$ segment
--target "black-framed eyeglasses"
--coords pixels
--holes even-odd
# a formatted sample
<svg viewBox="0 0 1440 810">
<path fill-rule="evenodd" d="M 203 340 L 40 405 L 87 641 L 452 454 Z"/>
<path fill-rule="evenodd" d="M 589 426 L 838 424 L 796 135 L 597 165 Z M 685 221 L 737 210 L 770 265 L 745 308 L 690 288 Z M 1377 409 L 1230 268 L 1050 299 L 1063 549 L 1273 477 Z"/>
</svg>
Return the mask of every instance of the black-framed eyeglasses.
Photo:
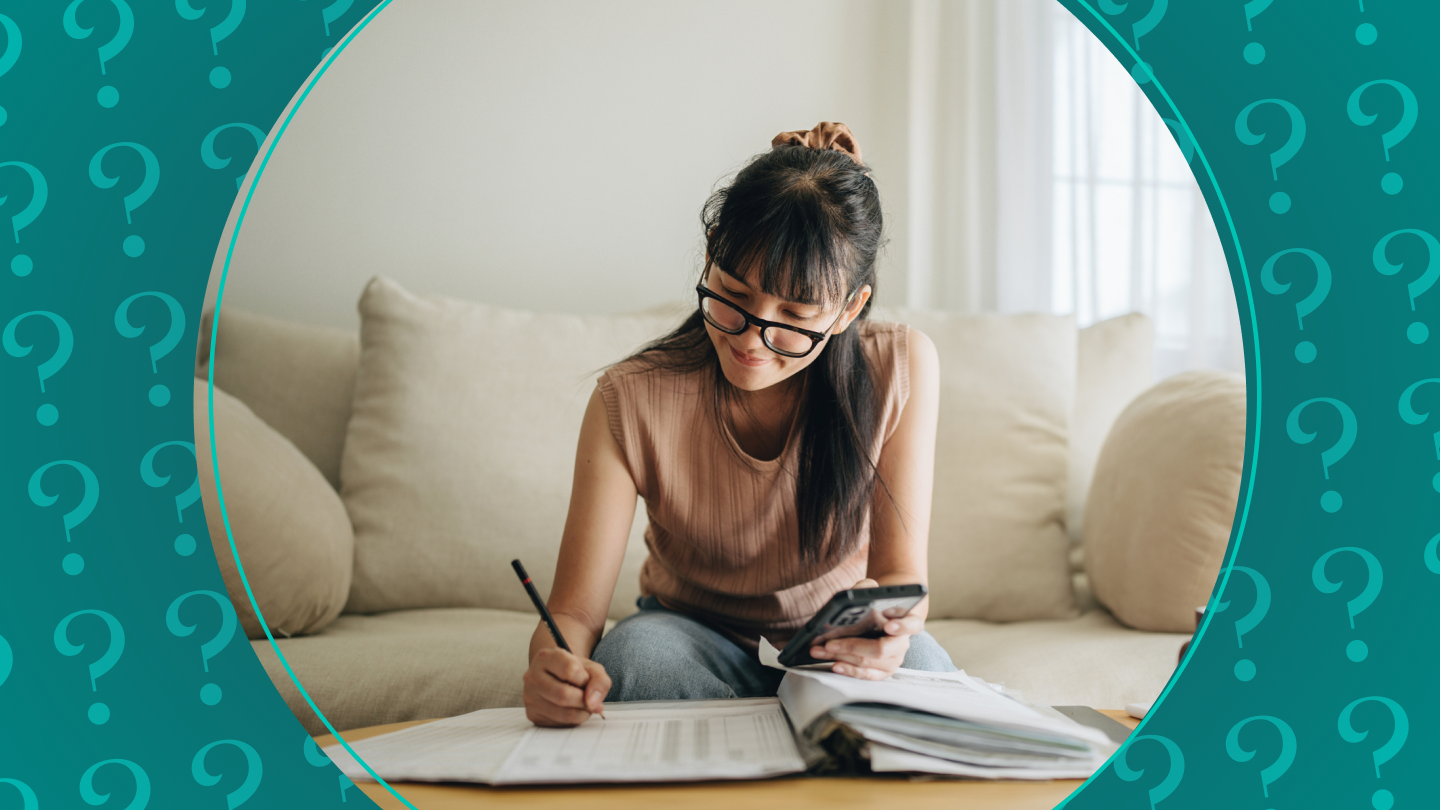
<svg viewBox="0 0 1440 810">
<path fill-rule="evenodd" d="M 702 283 L 696 287 L 699 298 L 699 307 L 705 321 L 724 333 L 734 335 L 742 334 L 752 325 L 760 327 L 762 341 L 766 347 L 777 354 L 792 358 L 799 358 L 810 354 L 835 326 L 843 315 L 859 290 L 852 292 L 836 318 L 823 333 L 756 317 L 710 290 Z"/>
</svg>

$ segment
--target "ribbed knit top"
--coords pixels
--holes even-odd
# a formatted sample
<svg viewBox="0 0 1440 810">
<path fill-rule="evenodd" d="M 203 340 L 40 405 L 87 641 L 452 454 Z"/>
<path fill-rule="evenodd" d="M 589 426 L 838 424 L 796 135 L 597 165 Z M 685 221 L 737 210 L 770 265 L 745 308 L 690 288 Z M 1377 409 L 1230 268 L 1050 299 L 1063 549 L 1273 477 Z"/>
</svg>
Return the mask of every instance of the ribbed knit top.
<svg viewBox="0 0 1440 810">
<path fill-rule="evenodd" d="M 655 595 L 662 605 L 712 625 L 748 648 L 755 649 L 761 634 L 780 647 L 836 592 L 849 588 L 865 576 L 869 542 L 869 515 L 865 520 L 859 549 L 838 564 L 805 562 L 799 550 L 795 474 L 804 413 L 794 419 L 784 450 L 773 460 L 759 460 L 743 452 L 728 426 L 716 423 L 705 395 L 703 372 L 688 374 L 650 368 L 646 362 L 630 359 L 608 369 L 598 381 L 612 431 L 648 513 L 645 539 L 649 552 L 639 577 L 642 595 Z M 880 425 L 870 459 L 878 462 L 880 450 L 895 430 L 909 394 L 907 326 L 866 320 L 855 323 L 880 396 Z"/>
</svg>

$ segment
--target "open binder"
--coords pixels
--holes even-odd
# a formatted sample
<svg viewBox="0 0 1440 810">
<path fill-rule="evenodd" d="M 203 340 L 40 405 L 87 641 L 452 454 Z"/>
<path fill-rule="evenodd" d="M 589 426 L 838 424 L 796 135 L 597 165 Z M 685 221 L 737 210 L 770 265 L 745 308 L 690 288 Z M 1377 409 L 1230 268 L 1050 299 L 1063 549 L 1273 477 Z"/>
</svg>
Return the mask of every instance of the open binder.
<svg viewBox="0 0 1440 810">
<path fill-rule="evenodd" d="M 1028 705 L 965 673 L 932 673 L 901 669 L 886 681 L 866 681 L 817 670 L 789 669 L 775 698 L 607 703 L 605 716 L 568 729 L 537 728 L 519 708 L 483 710 L 354 742 L 350 747 L 385 781 L 478 782 L 492 785 L 757 779 L 804 772 L 913 772 L 995 779 L 1086 778 L 1099 768 L 1118 746 L 1103 733 L 1046 708 Z M 352 781 L 374 781 L 370 773 L 338 744 L 323 750 Z M 774 665 L 775 649 L 762 641 L 762 661 Z"/>
</svg>

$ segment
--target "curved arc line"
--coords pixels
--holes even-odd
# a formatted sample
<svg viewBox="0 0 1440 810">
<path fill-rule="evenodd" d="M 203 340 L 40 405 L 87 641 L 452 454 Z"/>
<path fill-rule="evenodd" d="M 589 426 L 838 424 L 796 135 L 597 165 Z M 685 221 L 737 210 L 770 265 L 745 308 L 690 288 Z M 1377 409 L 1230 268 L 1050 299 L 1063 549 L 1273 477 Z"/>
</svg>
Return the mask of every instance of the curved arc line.
<svg viewBox="0 0 1440 810">
<path fill-rule="evenodd" d="M 316 704 L 296 675 L 277 643 L 255 597 L 236 547 L 220 480 L 220 464 L 215 438 L 214 409 L 214 366 L 212 362 L 207 373 L 207 419 L 209 424 L 212 471 L 215 480 L 217 497 L 227 538 L 241 579 L 252 607 L 272 649 L 302 696 L 332 735 L 355 760 L 394 797 L 410 810 L 419 810 L 381 777 L 352 748 Z M 327 53 L 323 64 L 307 81 L 299 98 L 286 115 L 255 173 L 230 239 L 217 292 L 215 315 L 212 319 L 211 338 L 212 351 L 218 336 L 219 314 L 235 246 L 256 187 L 278 143 L 292 119 L 311 91 L 337 56 L 370 21 L 390 4 L 393 0 L 380 0 L 379 4 L 355 25 L 338 44 Z"/>
<path fill-rule="evenodd" d="M 1263 397 L 1260 344 L 1254 293 L 1235 224 L 1212 167 L 1185 119 L 1157 76 L 1151 71 L 1151 81 L 1195 146 L 1195 153 L 1204 168 L 1229 231 L 1245 290 L 1251 328 L 1255 373 L 1255 402 L 1249 474 L 1243 505 L 1240 510 L 1234 545 L 1222 568 L 1216 592 L 1223 593 L 1238 555 L 1252 502 L 1259 457 Z M 1165 687 L 1131 734 L 1140 734 L 1190 662 L 1211 623 L 1215 611 L 1207 611 L 1182 661 L 1172 674 Z M 1137 51 L 1085 0 L 1073 0 L 1096 20 L 1135 61 L 1142 61 Z M 1114 754 L 1054 809 L 1059 810 L 1108 769 L 1114 759 Z"/>
</svg>

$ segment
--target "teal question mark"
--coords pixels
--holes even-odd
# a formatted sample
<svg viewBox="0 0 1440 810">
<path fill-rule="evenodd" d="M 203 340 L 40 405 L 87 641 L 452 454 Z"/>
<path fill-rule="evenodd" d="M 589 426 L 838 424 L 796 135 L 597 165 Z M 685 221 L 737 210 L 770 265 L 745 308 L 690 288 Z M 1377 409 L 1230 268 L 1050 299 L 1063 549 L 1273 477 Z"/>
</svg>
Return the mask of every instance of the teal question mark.
<svg viewBox="0 0 1440 810">
<path fill-rule="evenodd" d="M 1342 417 L 1342 428 L 1341 435 L 1334 445 L 1321 453 L 1322 467 L 1325 479 L 1328 480 L 1328 468 L 1346 455 L 1353 446 L 1358 428 L 1358 423 L 1352 410 L 1344 403 L 1336 399 L 1325 397 L 1320 397 L 1307 400 L 1297 405 L 1288 415 L 1286 425 L 1288 437 L 1297 444 L 1307 444 L 1314 440 L 1317 434 L 1304 432 L 1299 425 L 1299 417 L 1304 408 L 1313 403 L 1324 402 L 1333 405 Z M 1322 494 L 1320 501 L 1321 507 L 1327 512 L 1334 513 L 1341 508 L 1343 501 L 1342 497 L 1337 491 L 1331 490 Z"/>
<path fill-rule="evenodd" d="M 1168 0 L 1154 0 L 1151 8 L 1148 13 L 1131 25 L 1135 51 L 1140 51 L 1140 38 L 1154 30 L 1163 18 L 1168 8 Z M 1131 69 L 1132 78 L 1139 84 L 1143 85 L 1151 79 L 1151 66 L 1147 62 L 1139 61 Z M 1102 11 L 1108 15 L 1113 16 L 1123 13 L 1128 7 L 1129 3 L 1118 3 L 1113 0 L 1100 0 L 1099 5 Z"/>
<path fill-rule="evenodd" d="M 257 150 L 263 142 L 267 133 L 252 125 L 243 123 L 233 123 L 220 126 L 209 132 L 201 143 L 201 158 L 207 167 L 217 170 L 222 169 L 229 165 L 232 159 L 228 157 L 221 159 L 214 150 L 214 142 L 217 135 L 224 130 L 232 128 L 240 128 L 250 133 L 255 139 Z M 236 176 L 237 191 L 243 183 L 245 175 Z"/>
<path fill-rule="evenodd" d="M 67 543 L 71 542 L 71 531 L 90 516 L 98 500 L 98 480 L 94 473 L 85 465 L 76 461 L 62 460 L 45 464 L 33 473 L 28 484 L 28 493 L 32 503 L 42 508 L 51 506 L 58 500 L 58 496 L 45 493 L 42 487 L 42 479 L 45 472 L 56 465 L 67 465 L 78 471 L 81 475 L 84 487 L 83 495 L 79 503 L 62 517 Z M 82 557 L 74 552 L 66 555 L 62 561 L 62 569 L 69 575 L 78 575 L 83 569 L 84 562 Z"/>
<path fill-rule="evenodd" d="M 1386 706 L 1391 712 L 1394 720 L 1394 730 L 1391 737 L 1386 744 L 1372 753 L 1375 768 L 1376 778 L 1380 778 L 1379 766 L 1393 758 L 1402 748 L 1408 736 L 1408 718 L 1402 707 L 1391 699 L 1378 696 L 1370 696 L 1353 701 L 1342 710 L 1338 720 L 1338 731 L 1343 740 L 1350 743 L 1359 743 L 1368 736 L 1368 731 L 1358 733 L 1351 724 L 1351 714 L 1359 704 L 1370 701 L 1379 702 Z M 1377 810 L 1391 810 L 1394 804 L 1394 797 L 1388 790 L 1379 789 L 1372 796 L 1372 806 Z"/>
<path fill-rule="evenodd" d="M 232 0 L 231 8 L 227 16 L 218 24 L 210 28 L 210 35 L 212 42 L 212 55 L 218 56 L 218 42 L 224 39 L 236 30 L 243 19 L 246 9 L 246 0 Z M 199 19 L 206 13 L 207 9 L 193 9 L 187 0 L 175 0 L 176 10 L 182 18 L 192 21 Z M 217 66 L 209 73 L 209 80 L 212 86 L 218 89 L 228 86 L 232 78 L 228 69 L 222 66 Z"/>
<path fill-rule="evenodd" d="M 1399 93 L 1403 104 L 1403 111 L 1400 120 L 1393 128 L 1382 135 L 1382 143 L 1386 162 L 1390 162 L 1390 148 L 1398 144 L 1412 131 L 1418 115 L 1418 102 L 1413 92 L 1405 85 L 1397 81 L 1381 79 L 1364 83 L 1353 91 L 1347 102 L 1347 113 L 1351 121 L 1358 126 L 1368 126 L 1376 120 L 1376 115 L 1367 115 L 1362 112 L 1359 104 L 1362 93 L 1368 88 L 1375 85 L 1386 85 L 1394 87 Z M 1389 172 L 1381 178 L 1381 188 L 1387 194 L 1394 195 L 1400 192 L 1403 187 L 1403 181 L 1399 173 Z"/>
<path fill-rule="evenodd" d="M 22 805 L 21 810 L 39 810 L 38 798 L 31 788 L 23 782 L 15 779 L 7 778 L 0 778 L 0 784 L 8 784 L 13 786 L 19 791 L 22 801 Z"/>
<path fill-rule="evenodd" d="M 1175 120 L 1167 118 L 1162 118 L 1162 121 L 1170 128 L 1182 152 L 1182 154 L 1187 164 L 1192 162 L 1195 150 L 1195 145 L 1191 138 L 1183 132 L 1182 128 L 1179 122 Z"/>
<path fill-rule="evenodd" d="M 10 70 L 16 62 L 21 52 L 22 44 L 21 32 L 17 25 L 8 17 L 0 14 L 0 24 L 6 32 L 7 42 L 4 53 L 0 55 L 0 77 Z M 8 120 L 8 112 L 0 106 L 0 127 Z"/>
<path fill-rule="evenodd" d="M 181 441 L 163 442 L 151 448 L 142 459 L 140 468 L 142 480 L 151 487 L 158 488 L 164 486 L 171 480 L 171 476 L 160 476 L 156 474 L 153 464 L 157 451 L 169 446 L 178 446 L 186 448 L 194 455 L 195 449 L 193 443 Z M 196 479 L 189 488 L 175 496 L 178 523 L 184 521 L 183 510 L 200 500 L 197 471 Z"/>
<path fill-rule="evenodd" d="M 118 12 L 119 22 L 116 34 L 111 41 L 99 47 L 98 51 L 102 76 L 106 74 L 105 63 L 120 53 L 126 46 L 130 40 L 134 30 L 134 16 L 132 11 L 124 0 L 110 0 Z M 73 0 L 64 12 L 62 20 L 65 32 L 73 39 L 80 40 L 86 38 L 93 32 L 93 28 L 81 28 L 76 19 L 76 10 L 84 0 Z M 114 86 L 107 85 L 100 88 L 97 94 L 97 101 L 102 107 L 113 108 L 119 101 L 119 92 Z"/>
<path fill-rule="evenodd" d="M 324 25 L 325 36 L 330 36 L 330 24 L 347 12 L 353 3 L 353 0 L 336 0 L 322 10 L 322 18 Z"/>
<path fill-rule="evenodd" d="M 48 185 L 42 173 L 32 165 L 17 161 L 0 162 L 0 167 L 15 166 L 25 170 L 31 181 L 33 189 L 31 199 L 25 208 L 11 217 L 14 238 L 17 245 L 20 241 L 20 230 L 32 223 L 43 210 L 48 199 Z M 33 260 L 27 254 L 17 254 L 11 261 L 12 274 L 21 277 L 27 276 L 33 269 Z M 0 58 L 0 76 L 8 68 L 5 64 L 7 58 Z M 4 124 L 4 110 L 0 107 L 0 124 Z M 0 196 L 0 206 L 8 200 L 7 196 Z M 8 23 L 8 18 L 0 17 L 0 21 Z"/>
<path fill-rule="evenodd" d="M 39 316 L 49 319 L 57 330 L 57 346 L 53 355 L 37 367 L 41 394 L 45 393 L 45 380 L 53 376 L 65 365 L 72 353 L 74 344 L 73 333 L 68 323 L 56 313 L 45 311 L 30 311 L 15 317 L 6 326 L 0 337 L 0 342 L 9 356 L 20 358 L 27 356 L 34 348 L 33 344 L 21 346 L 16 337 L 16 329 L 20 322 L 31 316 Z M 58 407 L 45 402 L 37 408 L 36 419 L 42 426 L 53 426 L 58 419 Z"/>
<path fill-rule="evenodd" d="M 1285 255 L 1295 253 L 1301 254 L 1310 259 L 1316 270 L 1316 285 L 1308 296 L 1296 303 L 1295 307 L 1300 330 L 1303 331 L 1303 317 L 1314 312 L 1326 298 L 1331 287 L 1332 275 L 1329 265 L 1322 256 L 1314 251 L 1303 248 L 1293 248 L 1280 251 L 1268 258 L 1262 267 L 1261 274 L 1262 285 L 1267 292 L 1276 295 L 1283 295 L 1292 285 L 1288 282 L 1281 285 L 1275 277 L 1274 268 L 1278 259 Z M 1316 358 L 1317 350 L 1313 343 L 1301 340 L 1295 347 L 1295 356 L 1300 363 L 1310 363 Z"/>
<path fill-rule="evenodd" d="M 1355 547 L 1340 547 L 1325 553 L 1316 562 L 1312 570 L 1312 580 L 1315 587 L 1323 593 L 1329 594 L 1337 592 L 1342 585 L 1343 581 L 1330 582 L 1325 573 L 1325 565 L 1333 555 L 1345 551 L 1355 553 L 1365 561 L 1368 575 L 1367 584 L 1360 594 L 1346 603 L 1350 629 L 1354 629 L 1354 618 L 1374 602 L 1381 590 L 1383 583 L 1383 571 L 1377 558 L 1369 551 Z M 1363 661 L 1368 655 L 1367 644 L 1357 638 L 1346 646 L 1346 655 L 1353 663 Z"/>
<path fill-rule="evenodd" d="M 1378 37 L 1378 33 L 1374 25 L 1367 22 L 1359 25 L 1355 32 L 1355 38 L 1360 44 L 1368 46 L 1374 43 Z M 1360 11 L 1364 13 L 1364 0 L 1359 0 Z"/>
<path fill-rule="evenodd" d="M 1137 781 L 1144 774 L 1144 770 L 1133 770 L 1128 764 L 1126 757 L 1129 749 L 1134 743 L 1145 740 L 1152 740 L 1161 744 L 1166 750 L 1170 763 L 1169 769 L 1164 779 L 1147 792 L 1152 808 L 1172 794 L 1181 781 L 1184 771 L 1184 758 L 1181 749 L 1172 741 L 1162 736 L 1154 735 L 1143 735 L 1129 737 L 1115 756 L 1114 765 L 1117 776 L 1124 781 L 1131 782 Z"/>
<path fill-rule="evenodd" d="M 1440 551 L 1440 534 L 1436 534 L 1428 541 L 1423 554 L 1423 559 L 1428 570 L 1436 574 L 1440 574 L 1440 555 L 1437 555 L 1437 551 Z"/>
<path fill-rule="evenodd" d="M 86 770 L 79 783 L 79 791 L 85 802 L 92 806 L 98 806 L 107 802 L 111 794 L 98 794 L 93 788 L 93 778 L 98 769 L 106 765 L 115 764 L 123 766 L 129 770 L 133 776 L 136 785 L 134 798 L 123 810 L 144 810 L 148 804 L 151 791 L 149 779 L 143 768 L 131 761 L 120 759 L 110 759 L 96 763 Z"/>
<path fill-rule="evenodd" d="M 1258 135 L 1249 132 L 1248 117 L 1251 111 L 1261 104 L 1275 104 L 1281 106 L 1289 115 L 1292 127 L 1290 136 L 1282 147 L 1269 155 L 1272 172 L 1272 179 L 1278 181 L 1278 168 L 1294 157 L 1303 144 L 1306 132 L 1305 120 L 1299 109 L 1290 102 L 1279 99 L 1262 99 L 1245 106 L 1236 118 L 1235 133 L 1238 139 L 1245 145 L 1252 146 L 1260 144 L 1266 136 L 1264 132 Z M 1291 200 L 1288 194 L 1282 191 L 1277 191 L 1271 195 L 1268 202 L 1270 209 L 1277 214 L 1283 214 L 1291 208 Z"/>
<path fill-rule="evenodd" d="M 237 616 L 233 606 L 226 597 L 213 591 L 199 590 L 184 594 L 172 601 L 166 612 L 166 626 L 174 636 L 183 637 L 191 635 L 196 629 L 196 625 L 185 625 L 179 617 L 179 610 L 182 603 L 190 597 L 200 595 L 211 597 L 219 605 L 221 612 L 221 627 L 215 636 L 209 641 L 201 645 L 202 664 L 205 672 L 209 672 L 208 661 L 226 647 L 234 636 L 237 624 Z M 207 705 L 216 705 L 222 699 L 222 689 L 215 683 L 206 683 L 200 690 L 201 701 Z"/>
<path fill-rule="evenodd" d="M 0 636 L 0 687 L 4 684 L 12 670 L 14 658 L 13 650 L 3 636 Z"/>
<path fill-rule="evenodd" d="M 72 620 L 79 616 L 88 614 L 100 617 L 109 629 L 110 641 L 107 650 L 103 656 L 88 665 L 93 692 L 99 690 L 95 680 L 109 671 L 118 661 L 123 651 L 125 638 L 123 628 L 117 619 L 107 612 L 91 609 L 87 609 L 74 612 L 62 619 L 56 628 L 54 635 L 54 643 L 57 649 L 63 656 L 72 657 L 83 651 L 85 645 L 74 645 L 70 643 L 66 634 L 66 630 Z M 110 717 L 110 709 L 103 702 L 95 702 L 88 708 L 87 717 L 94 725 L 103 725 Z"/>
<path fill-rule="evenodd" d="M 135 327 L 128 322 L 128 308 L 136 299 L 147 296 L 157 298 L 166 304 L 170 313 L 170 326 L 164 338 L 149 347 L 153 373 L 158 373 L 157 361 L 168 354 L 178 345 L 183 333 L 186 321 L 183 308 L 176 299 L 162 292 L 151 291 L 134 294 L 125 299 L 117 308 L 114 319 L 115 328 L 124 338 L 134 338 L 139 336 L 146 330 L 144 326 Z M 168 403 L 171 397 L 169 389 L 162 384 L 156 384 L 149 389 L 148 398 L 152 405 L 160 407 Z"/>
<path fill-rule="evenodd" d="M 1440 378 L 1426 378 L 1411 384 L 1401 395 L 1398 405 L 1400 416 L 1407 424 L 1416 425 L 1424 423 L 1428 418 L 1429 412 L 1421 414 L 1415 411 L 1412 404 L 1414 393 L 1421 385 L 1428 383 L 1440 383 Z M 1432 434 L 1434 442 L 1437 460 L 1440 460 L 1440 430 Z M 1431 482 L 1434 489 L 1440 493 L 1440 473 L 1436 473 Z"/>
<path fill-rule="evenodd" d="M 107 177 L 101 168 L 101 162 L 105 154 L 117 147 L 130 147 L 140 154 L 144 162 L 145 171 L 141 184 L 130 194 L 123 198 L 127 224 L 132 224 L 131 213 L 148 200 L 158 185 L 159 173 L 159 163 L 152 151 L 140 144 L 131 142 L 118 142 L 104 147 L 92 157 L 88 169 L 91 182 L 98 188 L 107 189 L 116 185 L 120 177 Z M 140 256 L 146 247 L 144 241 L 139 235 L 131 234 L 124 239 L 122 246 L 123 252 L 132 258 Z"/>
<path fill-rule="evenodd" d="M 332 761 L 320 750 L 313 738 L 306 735 L 304 745 L 304 755 L 308 763 L 315 767 L 325 767 L 331 765 Z M 340 794 L 343 802 L 349 802 L 346 793 L 355 784 L 343 773 L 339 773 Z"/>
<path fill-rule="evenodd" d="M 220 745 L 230 745 L 240 749 L 244 753 L 247 763 L 247 774 L 242 784 L 235 790 L 226 796 L 228 810 L 232 810 L 247 801 L 257 790 L 262 778 L 262 762 L 257 752 L 249 744 L 236 740 L 219 740 L 206 745 L 198 751 L 192 762 L 192 777 L 200 784 L 207 787 L 218 784 L 224 773 L 209 774 L 204 765 L 205 755 L 213 748 Z"/>
<path fill-rule="evenodd" d="M 1225 742 L 1226 752 L 1235 762 L 1247 762 L 1254 758 L 1256 751 L 1243 749 L 1239 742 L 1239 734 L 1242 728 L 1253 721 L 1266 721 L 1275 726 L 1279 732 L 1281 740 L 1281 751 L 1279 757 L 1269 766 L 1260 771 L 1263 797 L 1268 798 L 1268 787 L 1280 778 L 1294 762 L 1296 751 L 1296 738 L 1290 726 L 1278 718 L 1271 716 L 1253 716 L 1240 721 L 1230 729 Z"/>
<path fill-rule="evenodd" d="M 1427 266 L 1425 272 L 1407 285 L 1411 311 L 1415 311 L 1415 298 L 1429 290 L 1440 276 L 1440 266 L 1435 261 L 1435 257 L 1440 254 L 1440 243 L 1430 233 L 1416 229 L 1399 229 L 1388 234 L 1378 242 L 1372 254 L 1372 262 L 1376 270 L 1383 275 L 1391 276 L 1396 274 L 1403 268 L 1404 263 L 1390 264 L 1386 254 L 1387 246 L 1393 237 L 1403 234 L 1408 234 L 1420 237 L 1427 247 Z M 1428 326 L 1419 321 L 1410 323 L 1406 331 L 1407 339 L 1418 346 L 1428 338 Z"/>
<path fill-rule="evenodd" d="M 1243 649 L 1243 635 L 1255 629 L 1267 614 L 1271 603 L 1271 589 L 1265 577 L 1255 570 L 1239 566 L 1232 566 L 1231 571 L 1246 574 L 1253 582 L 1256 592 L 1255 602 L 1250 612 L 1236 621 L 1235 626 L 1238 647 Z M 1255 677 L 1256 667 L 1252 660 L 1240 658 L 1235 665 L 1234 673 L 1238 680 L 1248 682 Z M 1230 601 L 1216 603 L 1211 612 L 1216 613 L 1224 612 L 1231 605 Z"/>
<path fill-rule="evenodd" d="M 1274 0 L 1253 0 L 1244 4 L 1244 9 L 1247 27 L 1247 31 L 1253 31 L 1252 20 L 1271 5 Z M 1257 65 L 1264 60 L 1266 54 L 1263 46 L 1258 42 L 1249 42 L 1243 50 L 1243 57 L 1246 62 L 1252 65 Z"/>
</svg>

